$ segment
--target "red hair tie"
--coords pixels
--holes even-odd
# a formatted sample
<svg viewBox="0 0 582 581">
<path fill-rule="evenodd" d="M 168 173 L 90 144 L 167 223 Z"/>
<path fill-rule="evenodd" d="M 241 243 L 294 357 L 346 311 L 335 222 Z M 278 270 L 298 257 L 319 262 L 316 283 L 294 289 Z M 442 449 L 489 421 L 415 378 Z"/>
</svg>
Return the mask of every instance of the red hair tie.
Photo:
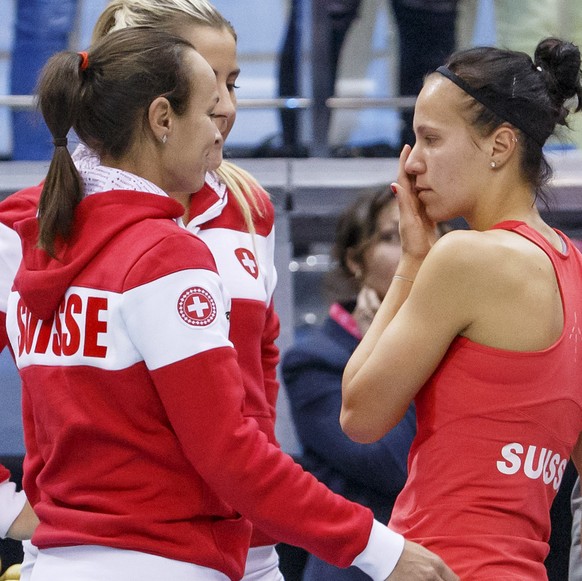
<svg viewBox="0 0 582 581">
<path fill-rule="evenodd" d="M 82 52 L 78 52 L 78 53 L 81 58 L 80 66 L 80 70 L 83 71 L 87 69 L 89 64 L 88 53 L 85 51 L 80 51 Z"/>
</svg>

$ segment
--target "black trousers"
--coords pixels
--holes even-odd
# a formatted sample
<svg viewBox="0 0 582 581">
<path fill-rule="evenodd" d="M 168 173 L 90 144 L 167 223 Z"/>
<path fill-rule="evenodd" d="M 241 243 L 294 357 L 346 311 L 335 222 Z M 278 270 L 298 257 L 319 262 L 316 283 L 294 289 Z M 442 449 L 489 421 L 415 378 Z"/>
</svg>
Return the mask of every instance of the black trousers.
<svg viewBox="0 0 582 581">
<path fill-rule="evenodd" d="M 456 42 L 455 29 L 457 13 L 456 0 L 389 0 L 395 19 L 399 40 L 399 96 L 416 96 L 421 89 L 424 76 L 438 67 L 455 48 Z M 304 10 L 308 9 L 310 3 L 303 0 L 293 0 L 287 29 L 279 60 L 279 96 L 299 95 L 299 54 L 301 43 L 301 24 Z M 361 0 L 311 0 L 325 2 L 328 19 L 329 45 L 329 72 L 326 91 L 329 97 L 333 95 L 340 56 L 348 30 L 358 16 Z M 282 110 L 281 117 L 284 144 L 294 147 L 298 142 L 298 113 L 293 110 Z M 404 111 L 402 115 L 403 124 L 401 136 L 401 143 L 413 143 L 412 120 L 412 111 Z M 312 59 L 318 59 L 318 55 L 312 55 Z"/>
</svg>

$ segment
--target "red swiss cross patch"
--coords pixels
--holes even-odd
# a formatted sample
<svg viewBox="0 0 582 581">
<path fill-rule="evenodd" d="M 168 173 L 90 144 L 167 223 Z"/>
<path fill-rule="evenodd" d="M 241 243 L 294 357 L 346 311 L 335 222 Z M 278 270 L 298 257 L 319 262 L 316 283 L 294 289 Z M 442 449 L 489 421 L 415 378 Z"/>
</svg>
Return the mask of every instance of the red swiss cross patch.
<svg viewBox="0 0 582 581">
<path fill-rule="evenodd" d="M 256 279 L 258 278 L 259 272 L 258 262 L 256 261 L 255 257 L 251 251 L 245 248 L 237 248 L 235 251 L 235 255 L 242 266 L 248 273 Z"/>
<path fill-rule="evenodd" d="M 193 327 L 202 327 L 210 325 L 216 319 L 217 313 L 216 303 L 210 293 L 201 287 L 191 287 L 183 292 L 178 299 L 177 309 L 180 317 L 184 322 Z"/>
</svg>

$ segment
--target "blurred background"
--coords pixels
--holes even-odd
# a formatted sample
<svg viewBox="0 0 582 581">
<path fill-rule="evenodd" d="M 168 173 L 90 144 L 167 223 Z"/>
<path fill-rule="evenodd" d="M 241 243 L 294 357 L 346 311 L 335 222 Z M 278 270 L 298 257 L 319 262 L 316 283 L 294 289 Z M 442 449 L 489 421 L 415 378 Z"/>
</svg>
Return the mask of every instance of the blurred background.
<svg viewBox="0 0 582 581">
<path fill-rule="evenodd" d="M 261 154 L 261 145 L 269 142 L 276 143 L 281 137 L 278 109 L 272 108 L 245 108 L 246 99 L 275 99 L 278 95 L 278 58 L 285 39 L 290 12 L 289 0 L 215 0 L 214 5 L 233 22 L 238 34 L 239 61 L 241 68 L 238 95 L 242 102 L 237 121 L 227 145 L 238 156 Z M 343 51 L 348 58 L 341 59 L 336 92 L 337 96 L 379 98 L 396 96 L 398 40 L 388 2 L 384 0 L 363 0 L 360 16 L 349 31 Z M 399 118 L 396 111 L 388 109 L 340 110 L 331 124 L 330 144 L 354 146 L 378 142 L 398 145 Z M 11 95 L 10 77 L 17 15 L 17 0 L 0 0 L 0 95 Z M 80 51 L 88 46 L 93 25 L 108 0 L 77 0 L 69 36 L 69 47 Z M 304 7 L 299 16 L 300 38 L 298 52 L 300 75 L 298 96 L 308 98 L 312 95 L 311 70 L 312 9 L 309 2 L 303 2 Z M 494 0 L 471 0 L 475 5 L 476 20 L 466 23 L 464 35 L 471 36 L 471 41 L 480 44 L 495 43 Z M 13 160 L 13 145 L 10 107 L 0 107 L 0 158 Z M 300 125 L 302 142 L 309 144 L 312 138 L 309 114 L 306 110 Z M 38 22 L 37 27 L 46 27 L 46 22 Z M 26 67 L 23 59 L 18 66 Z"/>
</svg>

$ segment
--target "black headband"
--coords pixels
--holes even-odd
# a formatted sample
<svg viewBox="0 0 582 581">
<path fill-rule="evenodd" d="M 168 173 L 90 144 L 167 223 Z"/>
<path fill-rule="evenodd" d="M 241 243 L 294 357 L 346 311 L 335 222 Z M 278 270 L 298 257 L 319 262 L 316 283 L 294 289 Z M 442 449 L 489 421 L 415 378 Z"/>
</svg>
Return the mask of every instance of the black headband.
<svg viewBox="0 0 582 581">
<path fill-rule="evenodd" d="M 547 139 L 553 131 L 553 126 L 550 131 L 540 123 L 536 124 L 528 122 L 528 117 L 531 112 L 533 120 L 540 117 L 523 102 L 520 107 L 513 107 L 512 111 L 503 100 L 490 94 L 488 94 L 482 89 L 475 89 L 445 66 L 440 66 L 435 70 L 447 78 L 469 95 L 503 120 L 514 126 L 531 138 L 542 147 Z"/>
</svg>

